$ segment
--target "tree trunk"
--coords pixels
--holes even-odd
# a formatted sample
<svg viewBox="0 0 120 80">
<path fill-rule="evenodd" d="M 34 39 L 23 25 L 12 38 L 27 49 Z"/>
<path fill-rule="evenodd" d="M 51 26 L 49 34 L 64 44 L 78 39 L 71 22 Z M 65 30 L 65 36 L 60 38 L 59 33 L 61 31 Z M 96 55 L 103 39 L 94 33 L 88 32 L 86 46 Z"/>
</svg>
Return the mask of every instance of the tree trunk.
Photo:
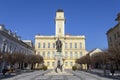
<svg viewBox="0 0 120 80">
<path fill-rule="evenodd" d="M 103 64 L 103 69 L 105 77 L 106 75 L 106 64 Z"/>
</svg>

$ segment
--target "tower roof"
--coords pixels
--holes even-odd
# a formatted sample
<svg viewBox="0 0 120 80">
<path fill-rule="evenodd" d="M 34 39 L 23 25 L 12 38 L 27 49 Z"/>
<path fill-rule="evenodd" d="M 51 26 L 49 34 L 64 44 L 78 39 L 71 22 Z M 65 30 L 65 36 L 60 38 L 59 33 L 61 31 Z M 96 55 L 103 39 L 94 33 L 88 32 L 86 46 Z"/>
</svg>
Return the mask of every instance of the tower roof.
<svg viewBox="0 0 120 80">
<path fill-rule="evenodd" d="M 119 14 L 118 12 L 117 17 L 115 20 L 119 22 L 120 22 L 120 12 Z"/>
<path fill-rule="evenodd" d="M 58 9 L 57 12 L 64 12 L 62 9 Z"/>
</svg>

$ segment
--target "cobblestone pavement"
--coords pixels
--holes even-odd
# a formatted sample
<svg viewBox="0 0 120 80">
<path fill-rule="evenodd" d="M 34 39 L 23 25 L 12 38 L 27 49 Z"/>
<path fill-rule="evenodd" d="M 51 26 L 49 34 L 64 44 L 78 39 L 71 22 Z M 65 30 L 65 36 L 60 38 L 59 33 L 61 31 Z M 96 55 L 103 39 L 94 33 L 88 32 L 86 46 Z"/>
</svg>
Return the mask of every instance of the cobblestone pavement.
<svg viewBox="0 0 120 80">
<path fill-rule="evenodd" d="M 3 79 L 1 80 L 113 80 L 113 79 L 101 77 L 96 75 L 84 72 L 80 71 L 78 71 L 66 70 L 62 75 L 61 72 L 59 76 L 59 73 L 55 73 L 53 74 L 52 72 L 48 71 L 36 71 L 28 73 L 23 73 L 19 75 L 14 76 L 14 77 Z M 48 75 L 44 75 L 47 74 L 50 73 L 52 73 Z"/>
<path fill-rule="evenodd" d="M 76 71 L 68 70 L 66 71 L 74 74 L 74 75 L 80 78 L 80 80 L 114 80 L 110 78 L 107 78 L 96 75 L 89 73 L 81 71 Z M 116 80 L 117 80 L 117 79 L 116 78 Z"/>
</svg>

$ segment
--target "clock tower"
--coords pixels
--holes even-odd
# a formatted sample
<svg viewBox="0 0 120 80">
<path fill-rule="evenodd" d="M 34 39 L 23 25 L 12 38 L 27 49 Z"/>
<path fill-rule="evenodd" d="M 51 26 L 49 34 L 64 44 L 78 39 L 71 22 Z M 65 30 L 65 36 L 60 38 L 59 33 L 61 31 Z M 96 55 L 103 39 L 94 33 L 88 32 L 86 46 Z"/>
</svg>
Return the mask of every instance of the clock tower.
<svg viewBox="0 0 120 80">
<path fill-rule="evenodd" d="M 56 27 L 56 36 L 59 37 L 63 37 L 65 33 L 65 28 L 64 27 L 65 23 L 65 19 L 63 10 L 62 9 L 58 9 L 56 13 L 55 23 Z"/>
</svg>

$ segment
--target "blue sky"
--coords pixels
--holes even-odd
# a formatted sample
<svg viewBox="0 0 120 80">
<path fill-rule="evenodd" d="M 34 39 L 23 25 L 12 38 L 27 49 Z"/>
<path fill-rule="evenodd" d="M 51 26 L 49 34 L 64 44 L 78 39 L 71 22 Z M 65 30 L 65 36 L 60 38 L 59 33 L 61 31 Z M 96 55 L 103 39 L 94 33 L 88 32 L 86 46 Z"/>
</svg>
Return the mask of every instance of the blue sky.
<svg viewBox="0 0 120 80">
<path fill-rule="evenodd" d="M 115 19 L 120 11 L 120 0 L 0 0 L 0 24 L 4 24 L 6 27 L 6 28 L 11 30 L 14 32 L 15 32 L 23 38 L 21 39 L 30 39 L 34 41 L 34 38 L 36 34 L 47 35 L 54 35 L 55 33 L 55 22 L 54 24 L 55 13 L 57 9 L 63 9 L 65 13 L 66 22 L 65 26 L 65 30 L 66 34 L 77 35 L 85 35 L 86 37 L 86 49 L 89 50 L 96 48 L 106 49 L 107 48 L 107 44 L 106 31 L 117 24 L 117 23 L 115 20 Z"/>
</svg>

